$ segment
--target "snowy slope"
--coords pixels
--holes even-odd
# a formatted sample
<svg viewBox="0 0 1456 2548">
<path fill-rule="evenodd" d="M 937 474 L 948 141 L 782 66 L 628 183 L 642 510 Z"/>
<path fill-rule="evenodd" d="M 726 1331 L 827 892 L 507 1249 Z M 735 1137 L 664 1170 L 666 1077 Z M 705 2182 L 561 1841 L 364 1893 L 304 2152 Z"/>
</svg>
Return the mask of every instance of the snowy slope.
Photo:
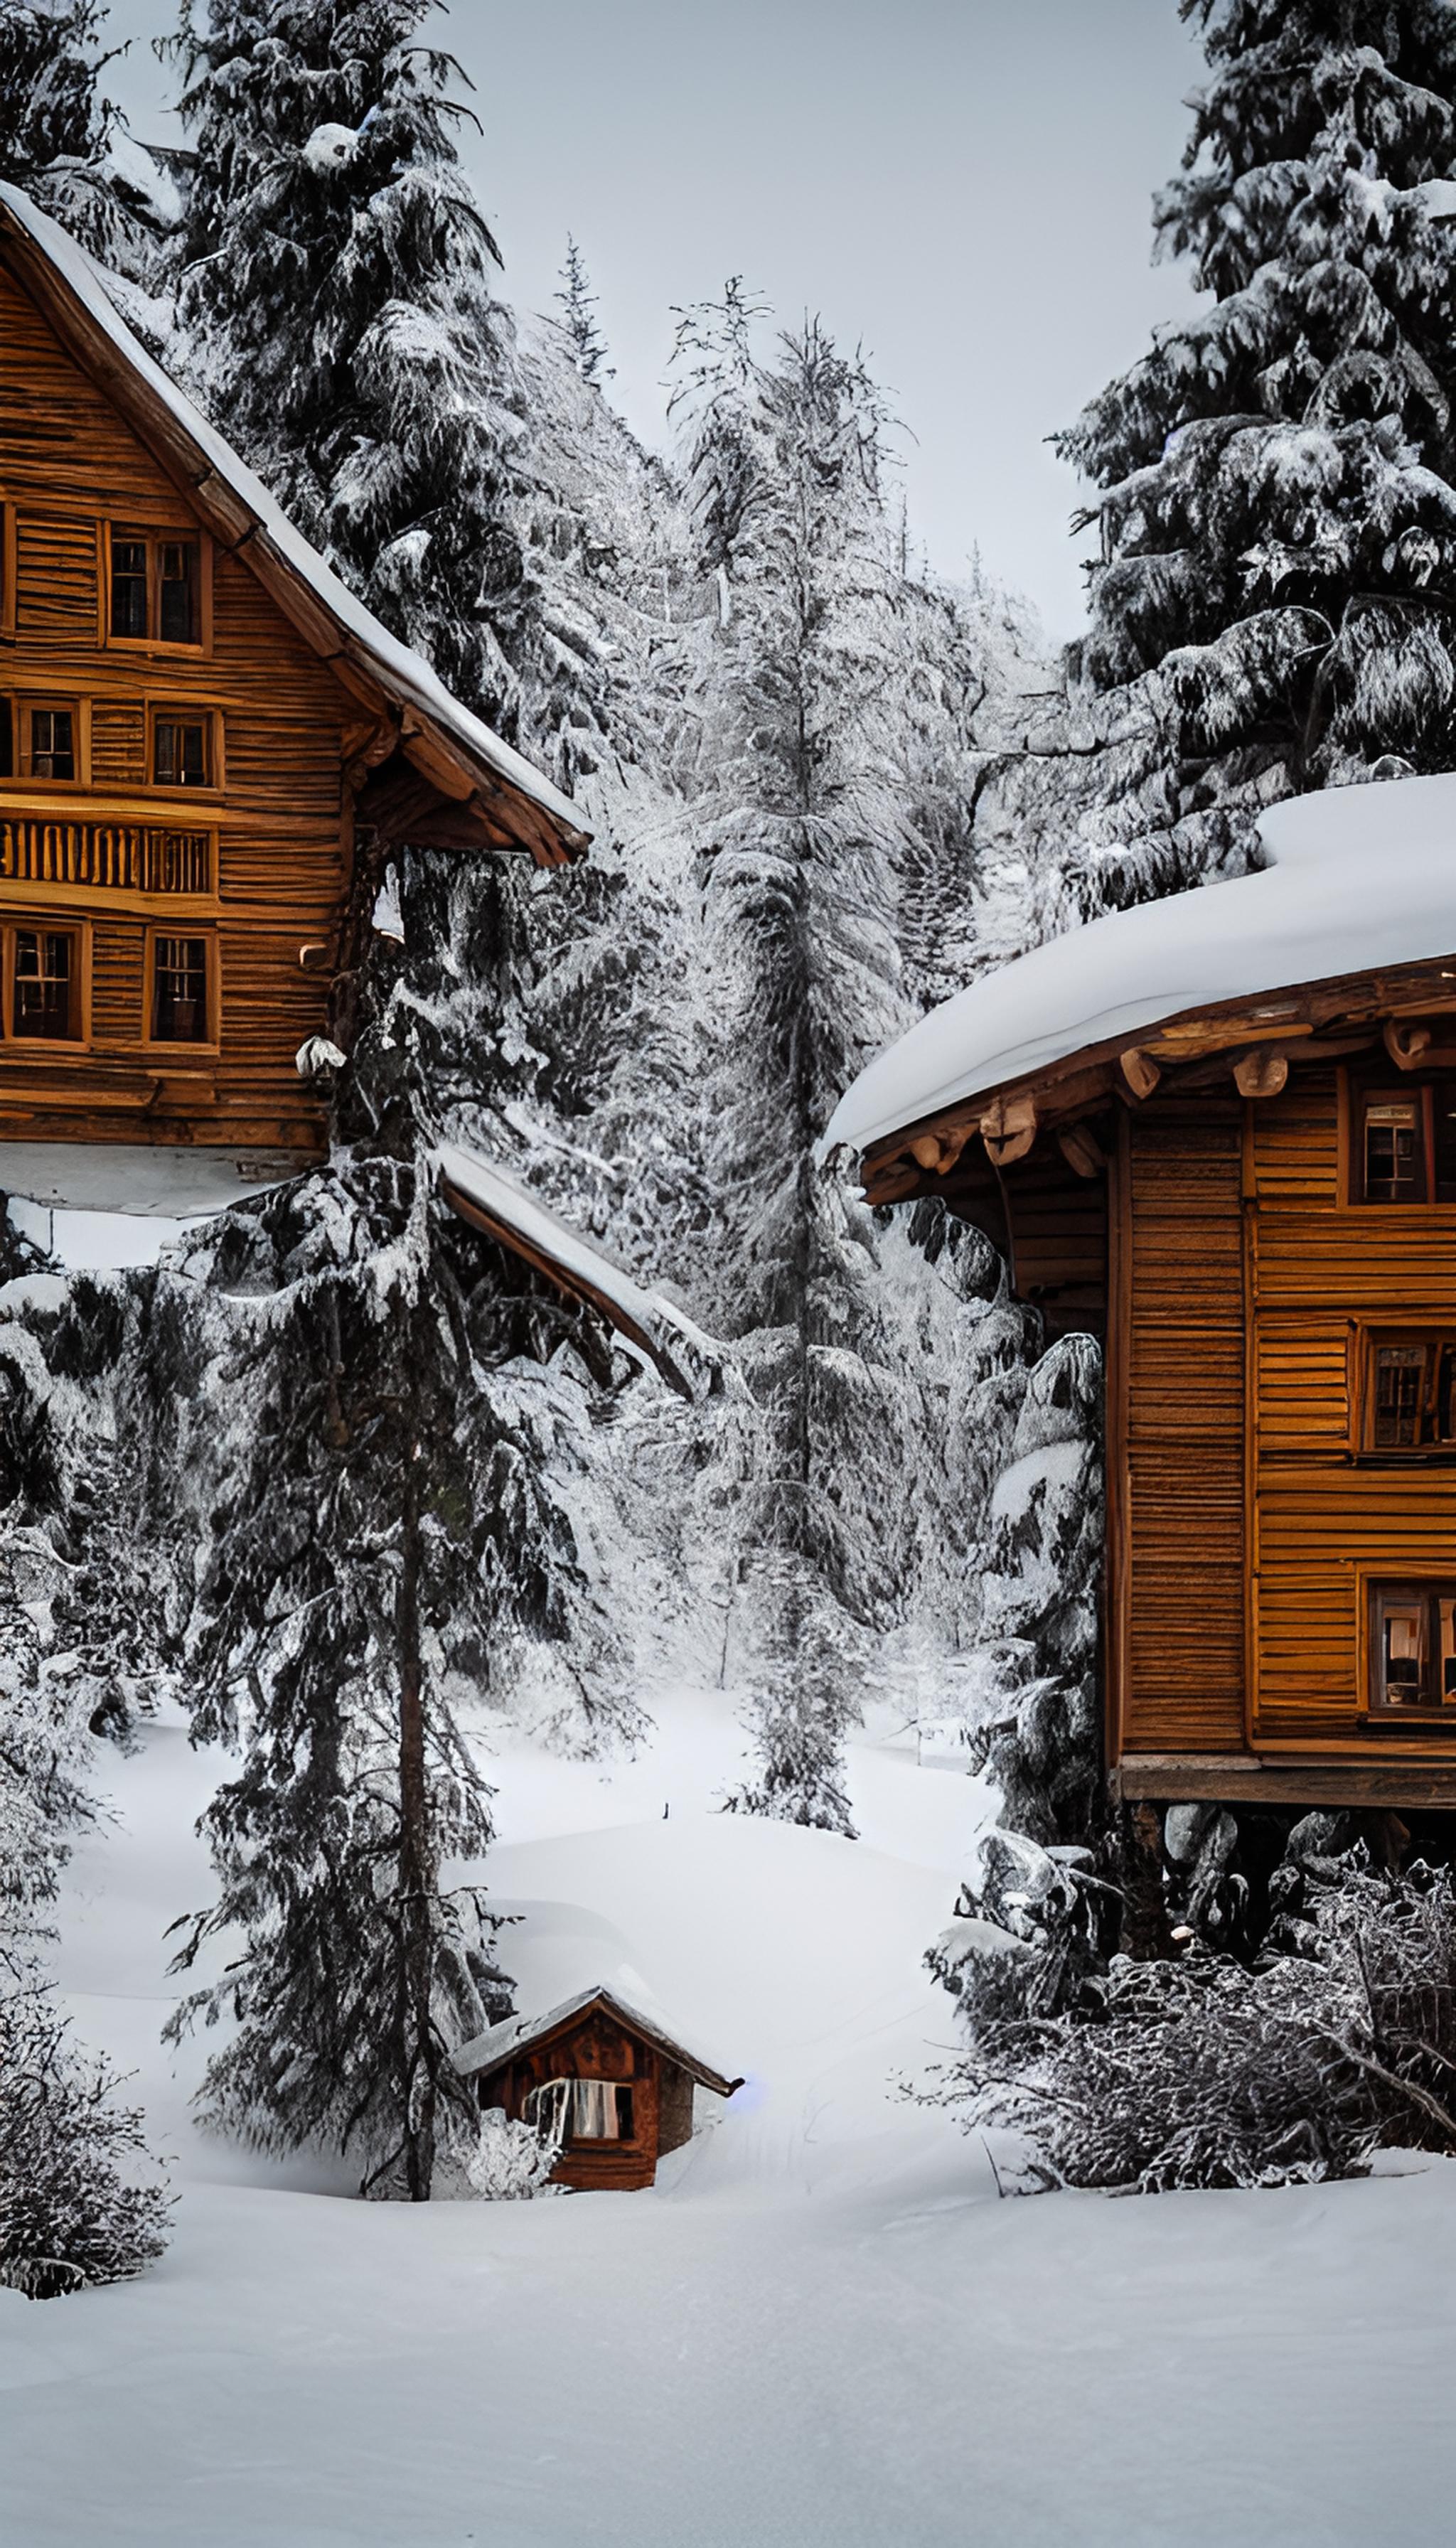
<svg viewBox="0 0 1456 2548">
<path fill-rule="evenodd" d="M 515 1754 L 494 1764 L 504 1832 L 491 1874 L 525 1917 L 507 1936 L 523 1992 L 562 1993 L 584 1969 L 625 1977 L 752 2076 L 714 2133 L 666 2164 L 656 2192 L 509 2205 L 364 2206 L 279 2183 L 279 2171 L 188 2138 L 153 2041 L 168 1993 L 158 1930 L 207 1880 L 187 1826 L 218 1767 L 164 1727 L 116 1772 L 117 1823 L 81 1853 L 64 1907 L 63 1964 L 87 2032 L 143 2061 L 146 2096 L 182 2150 L 176 2243 L 144 2280 L 43 2306 L 0 2291 L 0 2535 L 11 2548 L 1345 2548 L 1389 2532 L 1433 2541 L 1447 2532 L 1450 2460 L 1445 2342 L 1456 2251 L 1456 2168 L 1274 2195 L 998 2202 L 985 2154 L 945 2121 L 886 2096 L 888 2080 L 950 2042 L 949 2003 L 927 1986 L 918 1955 L 945 1910 L 981 1803 L 972 1782 L 866 1750 L 851 1756 L 856 1819 L 881 1841 L 921 1842 L 914 1856 L 704 1810 L 734 1770 L 736 1738 L 723 1697 L 682 1701 L 670 1742 L 617 1771 Z"/>
</svg>

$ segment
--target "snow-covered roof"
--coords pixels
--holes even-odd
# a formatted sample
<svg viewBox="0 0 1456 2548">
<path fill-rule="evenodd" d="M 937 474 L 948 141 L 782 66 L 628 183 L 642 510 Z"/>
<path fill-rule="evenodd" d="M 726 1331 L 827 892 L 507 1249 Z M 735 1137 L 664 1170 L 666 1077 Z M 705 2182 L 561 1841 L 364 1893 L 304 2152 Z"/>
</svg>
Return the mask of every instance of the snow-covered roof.
<svg viewBox="0 0 1456 2548">
<path fill-rule="evenodd" d="M 450 694 L 424 660 L 392 635 L 335 575 L 288 518 L 262 483 L 148 353 L 114 306 L 97 266 L 67 233 L 14 185 L 0 181 L 0 238 L 18 231 L 63 289 L 82 348 L 93 345 L 98 331 L 121 362 L 108 364 L 100 383 L 113 398 L 139 410 L 130 418 L 146 437 L 145 410 L 168 420 L 163 460 L 184 471 L 191 495 L 206 518 L 227 498 L 228 530 L 219 536 L 225 549 L 247 545 L 255 567 L 269 563 L 268 552 L 323 612 L 343 641 L 336 651 L 372 676 L 392 704 L 412 708 L 475 765 L 544 814 L 561 855 L 584 847 L 586 837 L 572 800 Z"/>
<path fill-rule="evenodd" d="M 672 1334 L 713 1358 L 719 1349 L 682 1314 L 657 1294 L 646 1291 L 608 1257 L 492 1162 L 459 1144 L 441 1144 L 435 1152 L 442 1195 L 452 1209 L 526 1259 L 572 1297 L 589 1302 L 622 1334 L 648 1356 L 674 1388 L 690 1399 L 691 1392 L 666 1340 Z"/>
<path fill-rule="evenodd" d="M 660 2023 L 632 2006 L 617 1993 L 599 1985 L 587 1988 L 542 2013 L 506 2019 L 458 2049 L 452 2057 L 456 2072 L 466 2076 L 497 2070 L 515 2053 L 548 2037 L 578 2013 L 601 2003 L 629 2027 L 689 2072 L 694 2079 L 722 2096 L 728 2096 L 743 2082 L 716 2070 L 665 2033 Z"/>
<path fill-rule="evenodd" d="M 1456 954 L 1456 774 L 1442 774 L 1334 789 L 1288 800 L 1265 812 L 1258 824 L 1266 868 L 1106 916 L 1031 952 L 939 1006 L 865 1067 L 839 1102 L 820 1146 L 825 1153 L 839 1143 L 860 1150 L 969 1098 L 1006 1087 L 1093 1047 L 1123 1041 L 1228 1001 Z"/>
</svg>

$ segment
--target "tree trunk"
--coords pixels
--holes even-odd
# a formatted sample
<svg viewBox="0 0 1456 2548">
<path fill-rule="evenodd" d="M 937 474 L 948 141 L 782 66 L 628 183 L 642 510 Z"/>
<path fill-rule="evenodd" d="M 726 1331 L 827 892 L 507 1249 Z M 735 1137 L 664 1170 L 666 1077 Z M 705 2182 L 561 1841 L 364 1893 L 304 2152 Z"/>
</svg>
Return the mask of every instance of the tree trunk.
<svg viewBox="0 0 1456 2548">
<path fill-rule="evenodd" d="M 403 2040 L 401 2068 L 406 2097 L 405 2145 L 407 2188 L 410 2202 L 428 2201 L 431 2192 L 436 2099 L 436 2064 L 432 2023 L 432 1944 L 430 1911 L 434 1872 L 428 1821 L 424 1745 L 424 1719 L 418 1610 L 420 1544 L 417 1466 L 420 1447 L 411 1430 L 407 1430 L 402 1497 L 402 1562 L 396 1611 L 401 1683 L 399 1779 L 401 1820 L 400 1859 Z"/>
</svg>

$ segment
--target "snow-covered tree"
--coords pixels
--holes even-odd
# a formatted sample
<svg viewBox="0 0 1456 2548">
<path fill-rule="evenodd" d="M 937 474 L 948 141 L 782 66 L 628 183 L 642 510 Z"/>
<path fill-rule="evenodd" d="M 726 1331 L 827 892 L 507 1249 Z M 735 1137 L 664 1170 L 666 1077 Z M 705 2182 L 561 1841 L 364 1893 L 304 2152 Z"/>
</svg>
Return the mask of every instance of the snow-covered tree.
<svg viewBox="0 0 1456 2548">
<path fill-rule="evenodd" d="M 1183 883 L 1248 852 L 1252 815 L 1275 796 L 1371 775 L 1448 768 L 1456 671 L 1456 232 L 1450 172 L 1456 147 L 1456 27 L 1437 0 L 1394 10 L 1375 0 L 1188 0 L 1182 12 L 1203 26 L 1211 77 L 1196 99 L 1183 175 L 1157 197 L 1153 221 L 1160 250 L 1193 257 L 1195 283 L 1214 298 L 1190 319 L 1161 329 L 1152 350 L 1091 403 L 1057 447 L 1100 491 L 1083 518 L 1099 525 L 1101 554 L 1090 570 L 1092 629 L 1073 652 L 1073 679 L 1111 699 L 1087 703 L 1071 745 L 1101 765 L 1095 787 L 1120 801 L 1084 835 L 1082 907 Z"/>
<path fill-rule="evenodd" d="M 136 2275 L 163 2253 L 169 2233 L 170 2201 L 146 2150 L 140 2114 L 114 2102 L 119 2081 L 104 2064 L 73 2046 L 53 1990 L 33 1957 L 0 1937 L 0 2283 L 39 2300 Z M 138 2163 L 152 2183 L 135 2183 Z"/>
<path fill-rule="evenodd" d="M 510 733 L 517 710 L 509 645 L 524 608 L 525 562 L 504 510 L 522 427 L 511 324 L 492 289 L 498 249 L 459 165 L 452 133 L 469 110 L 449 92 L 462 76 L 450 55 L 422 40 L 435 0 L 187 0 L 179 45 L 187 79 L 181 109 L 196 153 L 179 252 L 178 317 L 193 384 L 304 530 L 386 622 L 433 662 L 453 691 Z"/>
<path fill-rule="evenodd" d="M 108 12 L 99 0 L 0 0 L 0 178 L 21 186 L 94 255 L 131 276 L 141 274 L 155 241 L 156 218 L 150 187 L 137 181 L 147 171 L 145 153 L 136 152 L 136 167 L 129 175 L 118 165 L 112 147 L 120 118 L 101 87 L 105 70 L 122 47 L 103 49 L 102 33 Z"/>
<path fill-rule="evenodd" d="M 591 289 L 583 254 L 576 239 L 569 233 L 561 284 L 554 297 L 564 310 L 562 323 L 578 370 L 588 383 L 614 376 L 605 363 L 607 347 L 596 320 L 597 297 Z"/>
</svg>

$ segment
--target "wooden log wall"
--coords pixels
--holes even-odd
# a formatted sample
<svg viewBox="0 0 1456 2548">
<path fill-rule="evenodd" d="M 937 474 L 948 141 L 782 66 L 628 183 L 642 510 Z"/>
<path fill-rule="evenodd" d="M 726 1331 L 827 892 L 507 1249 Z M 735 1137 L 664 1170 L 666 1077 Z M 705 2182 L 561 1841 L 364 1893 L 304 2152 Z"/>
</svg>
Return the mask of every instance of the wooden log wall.
<svg viewBox="0 0 1456 2548">
<path fill-rule="evenodd" d="M 1367 1580 L 1456 1577 L 1456 1467 L 1439 1457 L 1370 1457 L 1363 1451 L 1358 1399 L 1366 1329 L 1456 1325 L 1456 1207 L 1352 1203 L 1342 1155 L 1348 1107 L 1335 1063 L 1294 1071 L 1279 1095 L 1242 1102 L 1232 1095 L 1154 1097 L 1132 1114 L 1120 1140 L 1113 1190 L 1113 1301 L 1109 1358 L 1109 1730 L 1111 1759 L 1141 1758 L 1141 1792 L 1183 1793 L 1174 1764 L 1191 1759 L 1377 1764 L 1449 1761 L 1456 1729 L 1369 1716 L 1363 1612 Z M 1173 1770 L 1160 1789 L 1147 1786 L 1156 1759 Z"/>
<path fill-rule="evenodd" d="M 1234 1098 L 1155 1105 L 1125 1124 L 1116 1167 L 1117 1263 L 1109 1434 L 1110 1565 L 1115 1614 L 1109 1621 L 1112 1752 L 1226 1752 L 1242 1748 L 1244 1724 L 1244 1324 L 1241 1221 L 1241 1104 Z"/>
<path fill-rule="evenodd" d="M 1348 1750 L 1351 1741 L 1439 1755 L 1450 1749 L 1441 1729 L 1365 1719 L 1362 1575 L 1367 1571 L 1389 1578 L 1456 1576 L 1456 1469 L 1422 1457 L 1373 1461 L 1362 1456 L 1356 1430 L 1360 1329 L 1396 1323 L 1456 1324 L 1456 1207 L 1352 1205 L 1345 1199 L 1340 1156 L 1343 1112 L 1337 1071 L 1299 1073 L 1277 1103 L 1251 1109 L 1249 1239 L 1254 1390 L 1251 1479 L 1254 1635 L 1249 1699 L 1250 1735 L 1259 1752 Z"/>
<path fill-rule="evenodd" d="M 553 2174 L 556 2181 L 580 2189 L 638 2190 L 653 2183 L 660 2144 L 660 2074 L 665 2065 L 654 2048 L 631 2035 L 600 2009 L 565 2024 L 498 2072 L 480 2082 L 481 2106 L 502 2105 L 509 2118 L 520 2119 L 531 2091 L 559 2077 L 613 2080 L 632 2086 L 634 2132 L 631 2141 L 569 2141 Z M 691 2128 L 691 2083 L 688 2079 L 688 2134 Z M 674 2063 L 673 2074 L 686 2078 Z"/>
<path fill-rule="evenodd" d="M 0 611 L 0 693 L 89 702 L 90 785 L 0 777 L 0 812 L 178 826 L 209 832 L 217 848 L 206 893 L 151 893 L 0 877 L 0 920 L 89 924 L 89 1037 L 83 1049 L 0 1036 L 0 1136 L 253 1143 L 315 1151 L 322 1144 L 322 1102 L 294 1067 L 297 1046 L 325 1026 L 330 971 L 301 966 L 302 947 L 331 947 L 348 882 L 350 828 L 342 774 L 345 730 L 359 710 L 238 558 L 216 558 L 207 645 L 103 643 L 102 524 L 193 530 L 185 502 L 136 434 L 67 355 L 26 294 L 0 273 L 0 502 L 13 526 L 14 589 Z M 144 968 L 146 925 L 211 942 L 218 1001 L 211 1044 L 152 1044 Z M 147 783 L 147 709 L 174 705 L 209 711 L 221 725 L 222 787 L 158 790 Z"/>
</svg>

